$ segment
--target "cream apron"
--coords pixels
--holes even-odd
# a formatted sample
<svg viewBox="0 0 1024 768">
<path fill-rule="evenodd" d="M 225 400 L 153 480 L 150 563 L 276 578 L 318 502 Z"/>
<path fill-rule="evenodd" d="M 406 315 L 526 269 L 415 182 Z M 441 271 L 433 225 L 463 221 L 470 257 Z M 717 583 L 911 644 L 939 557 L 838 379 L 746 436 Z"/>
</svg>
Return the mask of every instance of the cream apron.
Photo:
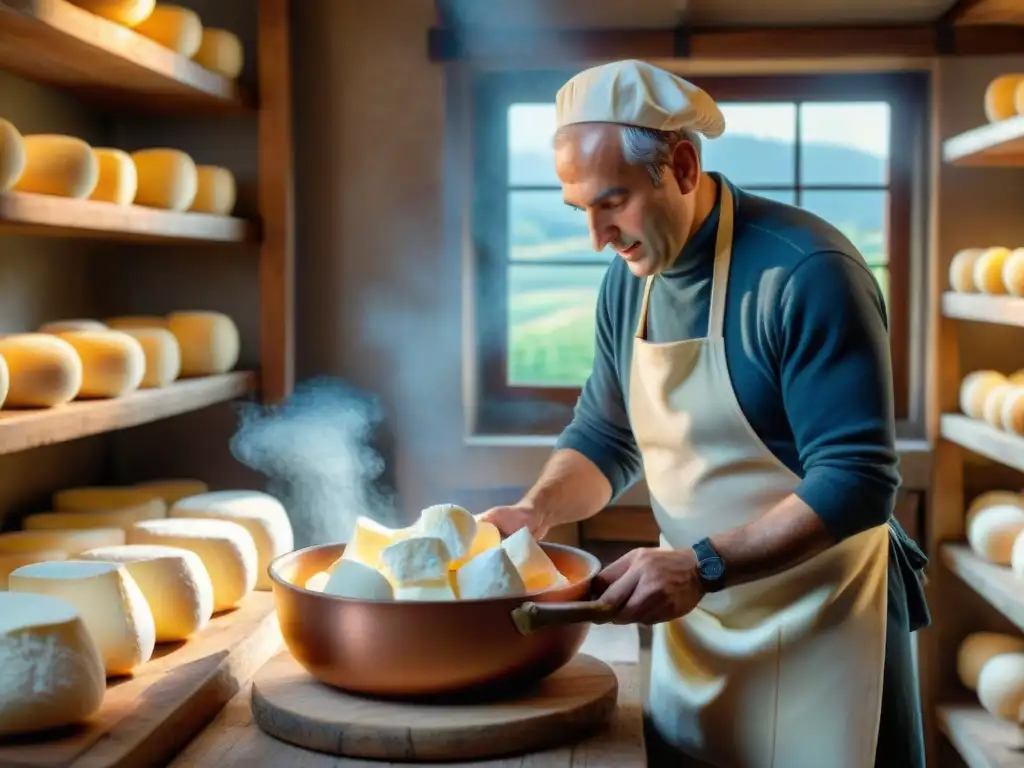
<svg viewBox="0 0 1024 768">
<path fill-rule="evenodd" d="M 801 565 L 776 576 L 708 594 L 688 616 L 654 626 L 649 714 L 660 736 L 672 746 L 719 768 L 870 768 L 874 763 L 881 703 L 887 602 L 888 526 L 884 524 L 849 539 Z M 723 330 L 734 217 L 731 190 L 722 182 L 708 333 L 705 339 L 658 344 L 645 342 L 652 277 L 646 283 L 631 363 L 629 409 L 664 547 L 687 548 L 702 538 L 756 520 L 793 492 L 801 481 L 765 447 L 744 417 L 732 387 L 725 356 Z"/>
</svg>

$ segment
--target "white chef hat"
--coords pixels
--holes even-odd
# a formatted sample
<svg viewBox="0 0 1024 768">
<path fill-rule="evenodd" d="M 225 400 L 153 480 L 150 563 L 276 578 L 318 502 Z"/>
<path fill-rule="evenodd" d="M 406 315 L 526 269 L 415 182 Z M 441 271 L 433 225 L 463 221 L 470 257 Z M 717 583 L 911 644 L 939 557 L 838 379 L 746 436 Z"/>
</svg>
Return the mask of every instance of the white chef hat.
<svg viewBox="0 0 1024 768">
<path fill-rule="evenodd" d="M 556 127 L 588 122 L 609 122 L 666 131 L 690 130 L 715 139 L 725 131 L 724 117 L 714 100 L 703 90 L 677 75 L 639 60 L 623 60 L 594 67 L 578 73 L 559 89 L 556 98 Z"/>
</svg>

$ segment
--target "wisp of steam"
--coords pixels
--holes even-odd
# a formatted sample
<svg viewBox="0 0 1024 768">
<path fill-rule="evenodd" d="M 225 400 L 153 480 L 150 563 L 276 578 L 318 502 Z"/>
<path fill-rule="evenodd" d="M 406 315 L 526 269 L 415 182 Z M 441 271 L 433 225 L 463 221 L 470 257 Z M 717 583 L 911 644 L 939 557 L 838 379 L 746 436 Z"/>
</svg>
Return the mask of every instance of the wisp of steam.
<svg viewBox="0 0 1024 768">
<path fill-rule="evenodd" d="M 357 515 L 365 515 L 385 524 L 394 524 L 397 518 L 393 495 L 377 484 L 385 468 L 384 460 L 373 446 L 374 435 L 383 418 L 383 411 L 377 399 L 356 389 L 340 379 L 324 376 L 307 380 L 296 385 L 293 394 L 282 403 L 274 405 L 247 402 L 238 404 L 239 426 L 229 445 L 234 458 L 268 478 L 266 492 L 278 498 L 287 509 L 294 531 L 296 549 L 323 543 L 349 541 Z"/>
</svg>

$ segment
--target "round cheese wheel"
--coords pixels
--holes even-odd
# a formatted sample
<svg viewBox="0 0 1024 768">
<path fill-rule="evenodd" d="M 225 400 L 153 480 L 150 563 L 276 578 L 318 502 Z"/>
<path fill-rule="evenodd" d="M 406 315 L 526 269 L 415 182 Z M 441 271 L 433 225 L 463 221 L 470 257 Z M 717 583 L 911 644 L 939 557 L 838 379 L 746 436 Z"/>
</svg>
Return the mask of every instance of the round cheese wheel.
<svg viewBox="0 0 1024 768">
<path fill-rule="evenodd" d="M 993 247 L 987 249 L 980 255 L 975 263 L 973 277 L 979 291 L 989 294 L 1005 294 L 1006 290 L 1002 276 L 1002 269 L 1011 252 L 1007 247 Z"/>
<path fill-rule="evenodd" d="M 99 167 L 98 181 L 90 196 L 91 200 L 111 203 L 123 206 L 131 204 L 135 198 L 138 181 L 136 167 L 130 155 L 120 149 L 106 148 L 94 148 L 93 151 L 96 156 Z"/>
<path fill-rule="evenodd" d="M 193 57 L 199 49 L 202 41 L 203 28 L 200 18 L 194 11 L 176 5 L 156 3 L 155 7 L 147 17 L 135 25 L 136 32 L 187 58 Z"/>
<path fill-rule="evenodd" d="M 166 328 L 166 320 L 163 316 L 149 315 L 126 315 L 107 318 L 104 321 L 108 328 L 117 329 L 151 327 Z"/>
<path fill-rule="evenodd" d="M 959 393 L 959 404 L 963 413 L 971 418 L 980 419 L 984 417 L 984 405 L 989 393 L 999 385 L 1008 383 L 1004 374 L 992 370 L 979 370 L 968 374 L 962 381 Z"/>
<path fill-rule="evenodd" d="M 211 311 L 184 311 L 171 313 L 167 318 L 168 327 L 178 340 L 182 356 L 182 376 L 203 376 L 221 374 L 231 371 L 238 362 L 240 351 L 239 331 L 233 320 L 225 314 Z"/>
<path fill-rule="evenodd" d="M 1011 557 L 1010 564 L 1011 570 L 1018 579 L 1024 580 L 1024 535 L 1018 535 L 1014 542 L 1011 551 Z"/>
<path fill-rule="evenodd" d="M 23 172 L 12 187 L 15 191 L 80 199 L 88 198 L 96 186 L 99 176 L 99 163 L 90 146 L 81 139 L 63 135 L 41 134 L 25 136 L 23 140 L 26 156 L 26 162 Z"/>
<path fill-rule="evenodd" d="M 991 506 L 1000 505 L 1011 505 L 1018 506 L 1024 509 L 1024 495 L 1018 492 L 1003 490 L 986 491 L 975 497 L 968 507 L 965 517 L 965 524 L 969 524 L 972 518 L 981 510 Z"/>
<path fill-rule="evenodd" d="M 4 669 L 0 682 L 0 736 L 32 733 L 83 723 L 99 711 L 106 691 L 106 675 L 100 651 L 75 606 L 64 600 L 54 597 L 14 592 L 0 593 L 0 668 Z"/>
<path fill-rule="evenodd" d="M 100 331 L 72 331 L 58 335 L 74 347 L 82 361 L 83 376 L 78 398 L 114 398 L 133 392 L 139 388 L 146 370 L 146 358 L 141 344 L 132 336 L 117 330 Z"/>
<path fill-rule="evenodd" d="M 1003 430 L 1018 435 L 1024 435 L 1024 387 L 1015 387 L 1006 395 L 1002 406 L 1001 421 Z"/>
<path fill-rule="evenodd" d="M 236 200 L 236 185 L 234 175 L 227 169 L 222 167 L 206 165 L 198 165 L 197 190 L 196 195 L 189 210 L 195 212 L 222 215 L 228 215 L 232 213 Z"/>
<path fill-rule="evenodd" d="M 976 691 L 978 683 L 978 679 L 982 668 L 989 659 L 1002 653 L 1024 652 L 1024 638 L 1006 634 L 990 632 L 978 632 L 968 635 L 960 644 L 957 654 L 957 673 L 961 682 L 968 690 Z"/>
<path fill-rule="evenodd" d="M 980 556 L 993 563 L 1000 565 L 1011 565 L 1012 549 L 1016 538 L 1024 529 L 1024 509 L 1015 505 L 1004 505 L 996 504 L 979 510 L 965 524 L 967 540 L 972 549 Z"/>
<path fill-rule="evenodd" d="M 185 478 L 163 479 L 146 481 L 138 483 L 134 487 L 157 494 L 170 506 L 182 498 L 207 492 L 209 488 L 205 482 L 199 480 Z"/>
<path fill-rule="evenodd" d="M 90 550 L 80 555 L 81 559 L 123 563 L 137 583 L 153 613 L 157 642 L 172 642 L 186 640 L 208 624 L 213 612 L 213 586 L 208 572 L 197 554 L 184 548 L 156 545 L 126 545 Z"/>
<path fill-rule="evenodd" d="M 11 554 L 37 553 L 47 550 L 60 550 L 70 557 L 95 547 L 121 545 L 125 543 L 126 537 L 125 531 L 120 528 L 92 528 L 82 529 L 17 531 L 0 533 L 0 554 Z"/>
<path fill-rule="evenodd" d="M 6 120 L 0 118 L 0 191 L 5 191 L 11 188 L 17 181 L 23 172 L 27 161 L 23 138 L 13 124 Z"/>
<path fill-rule="evenodd" d="M 1002 278 L 1006 291 L 1010 294 L 1016 296 L 1024 296 L 1024 248 L 1017 248 L 1012 251 L 1003 264 L 1002 271 Z"/>
<path fill-rule="evenodd" d="M 8 367 L 6 362 L 2 355 L 0 355 L 0 407 L 2 407 L 7 396 L 10 384 L 10 376 Z"/>
<path fill-rule="evenodd" d="M 229 79 L 236 79 L 242 70 L 244 61 L 244 53 L 242 44 L 238 36 L 227 30 L 207 27 L 203 29 L 201 44 L 192 59 L 201 65 Z"/>
<path fill-rule="evenodd" d="M 155 6 L 155 0 L 71 0 L 74 4 L 98 16 L 128 27 L 133 27 L 145 20 L 152 12 Z"/>
<path fill-rule="evenodd" d="M 153 148 L 133 152 L 131 156 L 137 170 L 137 189 L 134 201 L 135 205 L 175 211 L 186 211 L 194 200 L 197 191 L 198 173 L 195 163 L 186 153 L 175 149 Z"/>
<path fill-rule="evenodd" d="M 134 507 L 147 505 L 160 512 L 161 517 L 166 514 L 166 504 L 158 493 L 151 490 L 130 486 L 84 486 L 59 490 L 52 495 L 53 508 L 58 511 L 93 511 Z"/>
<path fill-rule="evenodd" d="M 985 249 L 977 248 L 968 248 L 957 252 L 951 260 L 949 270 L 949 279 L 952 290 L 959 292 L 977 292 L 978 288 L 974 282 L 974 265 Z"/>
<path fill-rule="evenodd" d="M 179 376 L 181 369 L 181 350 L 176 338 L 170 331 L 164 328 L 150 327 L 136 328 L 124 327 L 119 330 L 135 339 L 141 346 L 145 359 L 145 372 L 140 386 L 144 388 L 155 388 L 164 387 L 174 382 Z"/>
<path fill-rule="evenodd" d="M 23 528 L 29 530 L 78 529 L 119 527 L 126 530 L 139 521 L 166 517 L 162 505 L 145 504 L 140 505 L 108 510 L 45 512 L 27 515 L 22 522 Z"/>
<path fill-rule="evenodd" d="M 990 122 L 997 122 L 1017 115 L 1016 102 L 1016 96 L 1017 86 L 1024 78 L 1021 74 L 1010 73 L 998 76 L 989 82 L 985 90 L 983 103 L 986 119 Z"/>
<path fill-rule="evenodd" d="M 1002 429 L 1002 411 L 1004 402 L 1007 396 L 1014 388 L 1010 383 L 1004 383 L 994 387 L 989 391 L 985 397 L 982 416 L 985 421 L 992 426 L 998 429 Z"/>
<path fill-rule="evenodd" d="M 7 590 L 9 574 L 18 568 L 37 562 L 65 560 L 69 556 L 64 550 L 52 549 L 46 549 L 32 550 L 21 552 L 0 553 L 0 592 Z"/>
<path fill-rule="evenodd" d="M 5 359 L 9 372 L 10 384 L 4 407 L 29 408 L 45 408 L 67 403 L 76 397 L 82 384 L 83 372 L 82 362 L 74 347 L 59 337 L 47 334 L 16 334 L 0 338 L 0 355 Z"/>
<path fill-rule="evenodd" d="M 59 335 L 61 333 L 71 331 L 92 331 L 107 330 L 108 328 L 105 324 L 97 320 L 89 319 L 67 319 L 47 322 L 41 325 L 37 331 L 39 333 L 47 333 Z"/>
<path fill-rule="evenodd" d="M 981 669 L 978 679 L 977 690 L 978 698 L 983 708 L 993 715 L 1001 719 L 1018 724 L 1024 722 L 1024 659 L 1024 652 L 1010 652 L 996 655 L 987 660 Z"/>
</svg>

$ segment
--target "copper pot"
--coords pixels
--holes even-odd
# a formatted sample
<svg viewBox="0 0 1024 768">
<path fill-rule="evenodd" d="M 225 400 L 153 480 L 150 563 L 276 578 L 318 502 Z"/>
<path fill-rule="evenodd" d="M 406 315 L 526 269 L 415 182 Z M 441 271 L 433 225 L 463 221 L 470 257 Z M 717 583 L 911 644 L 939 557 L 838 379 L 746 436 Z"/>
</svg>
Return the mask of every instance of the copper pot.
<svg viewBox="0 0 1024 768">
<path fill-rule="evenodd" d="M 606 620 L 604 606 L 584 601 L 601 566 L 596 556 L 569 546 L 544 542 L 540 543 L 570 585 L 522 597 L 438 602 L 354 600 L 322 594 L 302 587 L 310 576 L 329 567 L 343 553 L 345 544 L 316 545 L 277 557 L 269 566 L 276 609 L 285 643 L 293 657 L 317 680 L 351 692 L 382 697 L 410 698 L 424 695 L 457 693 L 537 680 L 565 665 L 577 652 L 593 623 Z"/>
</svg>

